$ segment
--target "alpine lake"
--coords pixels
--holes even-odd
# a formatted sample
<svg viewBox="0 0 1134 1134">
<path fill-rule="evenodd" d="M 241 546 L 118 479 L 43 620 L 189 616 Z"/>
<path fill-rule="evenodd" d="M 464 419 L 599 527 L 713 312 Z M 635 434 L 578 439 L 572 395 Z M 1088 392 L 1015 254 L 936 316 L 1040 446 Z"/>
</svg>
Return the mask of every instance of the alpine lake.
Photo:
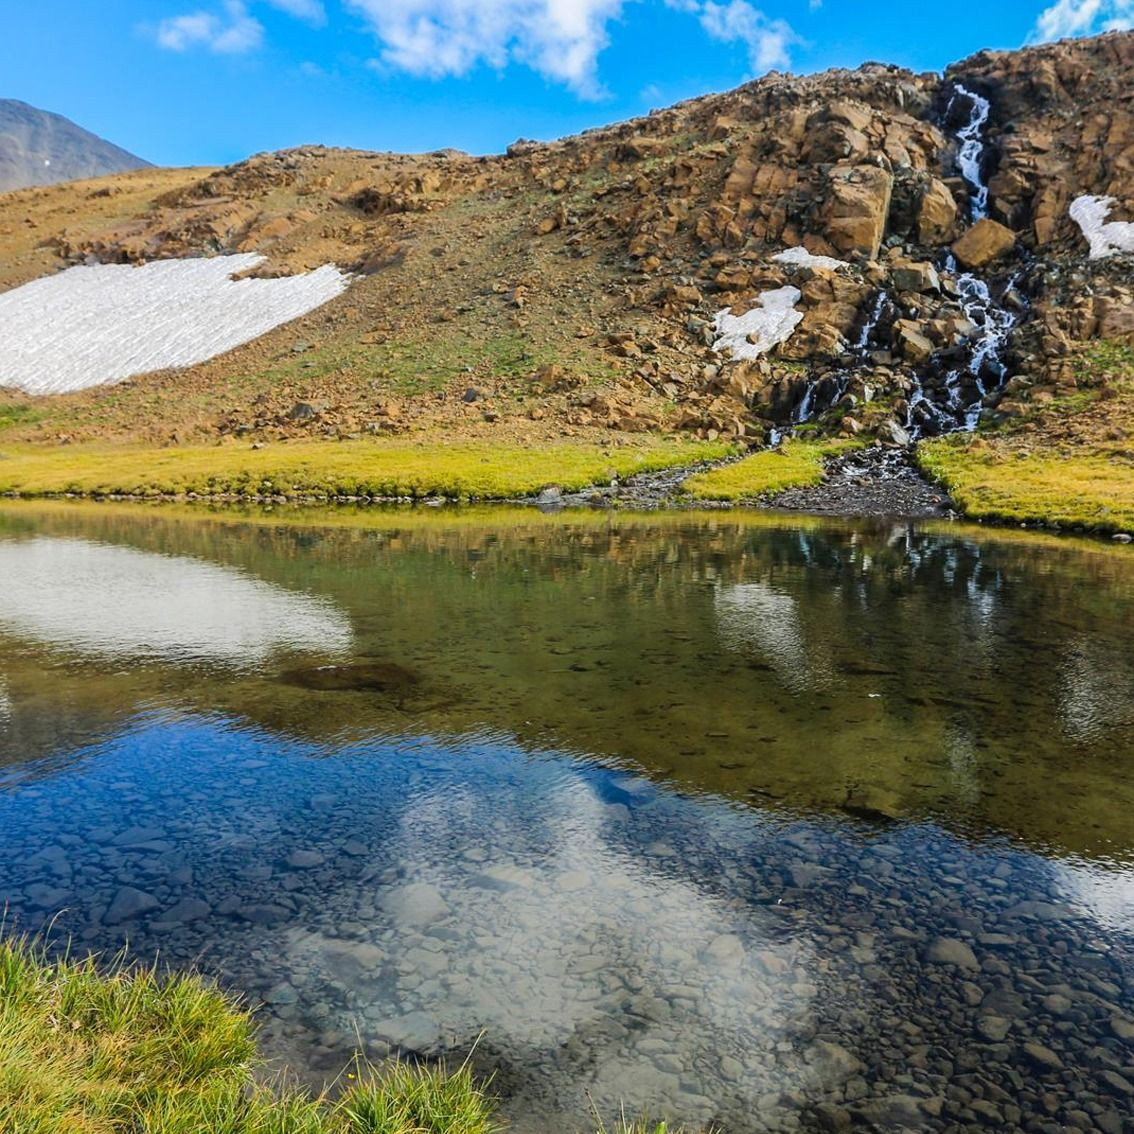
<svg viewBox="0 0 1134 1134">
<path fill-rule="evenodd" d="M 57 946 L 200 970 L 258 1005 L 265 1054 L 313 1087 L 339 1076 L 354 1053 L 475 1061 L 518 1134 L 569 1134 L 638 1113 L 731 1134 L 845 1129 L 1134 1132 L 1134 549 L 1111 544 L 967 527 L 736 513 L 626 514 L 473 509 L 255 511 L 9 502 L 0 507 L 0 898 L 8 931 L 40 932 Z"/>
</svg>

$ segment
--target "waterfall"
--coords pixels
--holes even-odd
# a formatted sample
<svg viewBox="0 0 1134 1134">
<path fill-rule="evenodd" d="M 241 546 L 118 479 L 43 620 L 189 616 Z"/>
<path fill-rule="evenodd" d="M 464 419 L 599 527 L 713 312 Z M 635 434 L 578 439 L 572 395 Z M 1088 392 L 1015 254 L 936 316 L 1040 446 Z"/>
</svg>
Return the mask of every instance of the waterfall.
<svg viewBox="0 0 1134 1134">
<path fill-rule="evenodd" d="M 820 379 L 813 379 L 808 384 L 801 400 L 792 415 L 792 424 L 805 424 L 812 415 L 814 402 Z"/>
<path fill-rule="evenodd" d="M 960 349 L 944 357 L 939 351 L 922 371 L 914 374 L 907 400 L 904 425 L 911 438 L 976 429 L 986 396 L 1002 387 L 1009 371 L 1003 357 L 1011 333 L 1021 320 L 1019 309 L 1005 305 L 1004 298 L 1013 291 L 1023 272 L 1018 272 L 1002 289 L 976 272 L 960 272 L 954 254 L 945 250 L 938 262 L 942 271 L 955 278 L 955 296 L 962 313 L 973 328 Z M 954 133 L 958 144 L 957 169 L 970 191 L 970 215 L 973 223 L 989 218 L 990 187 L 985 179 L 987 130 L 992 108 L 989 100 L 959 83 L 954 83 L 945 113 L 945 123 L 960 122 Z M 844 369 L 810 380 L 791 416 L 792 427 L 804 424 L 836 405 L 845 396 L 855 372 L 868 365 L 872 341 L 893 300 L 884 288 L 875 294 L 862 326 L 850 349 L 854 361 Z"/>
<path fill-rule="evenodd" d="M 858 336 L 850 348 L 855 358 L 852 365 L 833 373 L 809 380 L 802 397 L 791 416 L 792 425 L 806 424 L 816 415 L 832 408 L 846 395 L 855 372 L 865 364 L 873 336 L 884 315 L 890 297 L 886 290 L 878 290 Z"/>
<path fill-rule="evenodd" d="M 863 362 L 872 337 L 882 318 L 890 294 L 885 290 L 880 290 L 876 295 L 874 303 L 857 340 L 854 345 L 854 349 L 858 356 L 858 362 Z"/>
<path fill-rule="evenodd" d="M 968 122 L 957 131 L 957 138 L 960 143 L 958 164 L 961 175 L 971 189 L 971 219 L 974 223 L 988 216 L 989 189 L 983 178 L 984 136 L 991 110 L 991 104 L 988 100 L 956 82 L 954 92 L 946 112 L 946 120 L 950 120 L 954 108 L 960 99 L 968 100 L 970 104 L 970 114 Z"/>
<path fill-rule="evenodd" d="M 910 395 L 906 424 L 913 438 L 920 437 L 928 429 L 935 433 L 974 430 L 978 423 L 984 398 L 1003 384 L 1008 372 L 1002 356 L 1012 330 L 1019 322 L 1020 314 L 996 298 L 988 280 L 970 271 L 957 275 L 958 299 L 964 316 L 976 328 L 966 341 L 967 357 L 963 364 L 947 371 L 941 395 L 935 402 L 926 392 L 920 375 Z M 989 218 L 989 187 L 985 179 L 985 133 L 992 109 L 989 100 L 956 82 L 944 118 L 950 122 L 961 103 L 968 103 L 968 118 L 957 130 L 959 172 L 970 189 L 970 213 L 973 223 Z M 946 272 L 957 272 L 955 256 L 948 252 L 941 263 Z M 1012 291 L 1021 276 L 1017 272 L 1002 291 L 1005 296 Z"/>
</svg>

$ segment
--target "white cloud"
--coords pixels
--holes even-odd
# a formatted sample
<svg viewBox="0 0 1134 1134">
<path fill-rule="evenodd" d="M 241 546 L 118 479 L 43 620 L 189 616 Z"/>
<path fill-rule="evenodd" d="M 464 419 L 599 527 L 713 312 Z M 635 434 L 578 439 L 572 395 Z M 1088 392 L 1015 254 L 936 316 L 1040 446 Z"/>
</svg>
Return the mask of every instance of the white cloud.
<svg viewBox="0 0 1134 1134">
<path fill-rule="evenodd" d="M 249 11 L 246 0 L 225 0 L 221 11 L 200 10 L 163 20 L 152 33 L 160 47 L 179 53 L 200 47 L 218 54 L 242 54 L 257 50 L 263 45 L 264 27 Z M 289 15 L 319 27 L 327 21 L 323 0 L 266 0 L 267 4 Z"/>
<path fill-rule="evenodd" d="M 453 0 L 346 0 L 347 5 L 360 13 L 383 46 L 379 61 L 387 67 L 430 78 L 465 74 L 481 63 L 500 70 L 514 60 L 589 97 L 601 93 L 597 75 L 597 56 L 608 45 L 607 25 L 621 14 L 622 0 Z"/>
<path fill-rule="evenodd" d="M 317 26 L 321 26 L 326 23 L 326 11 L 322 0 L 266 0 L 270 5 L 294 17 L 308 22 Z"/>
<path fill-rule="evenodd" d="M 432 79 L 463 75 L 482 65 L 501 70 L 517 62 L 587 98 L 602 94 L 597 59 L 609 42 L 611 24 L 620 17 L 627 0 L 343 0 L 343 5 L 361 16 L 380 45 L 373 67 Z M 719 42 L 744 44 L 754 73 L 790 66 L 790 48 L 801 41 L 786 21 L 769 17 L 747 0 L 662 0 L 668 7 L 695 17 L 709 36 Z M 251 12 L 251 0 L 224 0 L 223 8 L 199 10 L 162 21 L 152 33 L 161 47 L 179 52 L 199 47 L 219 54 L 254 51 L 263 44 L 264 28 Z M 327 21 L 326 0 L 257 0 L 298 19 L 320 26 Z M 1134 0 L 1109 0 L 1123 5 Z"/>
<path fill-rule="evenodd" d="M 1134 0 L 1058 0 L 1039 15 L 1031 37 L 1033 42 L 1044 42 L 1064 38 L 1094 34 L 1103 31 L 1128 30 L 1134 27 Z"/>
<path fill-rule="evenodd" d="M 263 42 L 263 26 L 249 14 L 245 4 L 238 0 L 229 0 L 224 6 L 224 15 L 200 11 L 163 20 L 156 29 L 156 40 L 161 47 L 180 53 L 200 46 L 216 54 L 238 54 L 256 50 Z"/>
<path fill-rule="evenodd" d="M 698 16 L 702 26 L 710 37 L 724 43 L 740 42 L 746 45 L 753 73 L 762 73 L 775 68 L 790 68 L 790 48 L 803 42 L 784 19 L 770 18 L 746 0 L 728 0 L 724 4 L 713 0 L 665 0 L 666 6 Z"/>
</svg>

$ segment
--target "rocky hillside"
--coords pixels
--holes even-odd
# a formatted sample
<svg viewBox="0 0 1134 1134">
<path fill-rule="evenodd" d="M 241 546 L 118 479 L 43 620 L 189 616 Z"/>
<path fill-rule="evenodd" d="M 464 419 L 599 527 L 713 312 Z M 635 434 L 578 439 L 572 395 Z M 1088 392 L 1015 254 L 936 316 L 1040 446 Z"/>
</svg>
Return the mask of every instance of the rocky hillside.
<svg viewBox="0 0 1134 1134">
<path fill-rule="evenodd" d="M 14 416 L 26 438 L 276 439 L 406 432 L 513 437 L 674 429 L 759 442 L 800 423 L 831 433 L 878 435 L 899 443 L 995 419 L 1020 418 L 1102 380 L 1078 361 L 1083 344 L 1101 338 L 1134 346 L 1134 258 L 1123 252 L 1095 259 L 1071 207 L 1082 198 L 1125 241 L 1134 201 L 1134 32 L 1013 51 L 978 54 L 937 76 L 878 65 L 799 78 L 774 74 L 744 87 L 547 145 L 518 141 L 499 157 L 475 158 L 453 151 L 406 157 L 313 147 L 257 156 L 225 170 L 148 173 L 0 198 L 0 288 L 85 261 L 129 262 L 231 251 L 260 251 L 268 274 L 338 263 L 359 275 L 346 295 L 302 320 L 189 372 L 148 376 L 120 387 L 30 405 Z"/>
<path fill-rule="evenodd" d="M 63 116 L 41 110 L 16 100 L 0 100 L 0 192 L 73 180 L 92 178 L 144 168 L 149 163 L 85 130 Z"/>
</svg>

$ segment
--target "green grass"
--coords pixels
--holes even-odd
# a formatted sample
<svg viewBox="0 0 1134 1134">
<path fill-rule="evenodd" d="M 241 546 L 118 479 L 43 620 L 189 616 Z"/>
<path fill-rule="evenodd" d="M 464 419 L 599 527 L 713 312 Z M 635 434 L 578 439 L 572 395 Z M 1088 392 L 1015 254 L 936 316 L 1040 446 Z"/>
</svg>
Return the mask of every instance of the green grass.
<svg viewBox="0 0 1134 1134">
<path fill-rule="evenodd" d="M 1052 449 L 1041 452 L 1018 453 L 955 435 L 919 445 L 916 458 L 924 473 L 941 483 L 966 515 L 975 519 L 1077 528 L 1099 532 L 1134 531 L 1134 462 L 1117 450 L 1067 453 Z"/>
<path fill-rule="evenodd" d="M 43 419 L 44 415 L 41 411 L 27 404 L 17 403 L 0 403 L 0 430 L 21 426 L 31 425 Z"/>
<path fill-rule="evenodd" d="M 154 970 L 100 965 L 93 959 L 52 959 L 25 938 L 0 938 L 0 1130 L 5 1134 L 491 1134 L 500 1129 L 486 1088 L 475 1080 L 468 1061 L 454 1071 L 396 1062 L 380 1072 L 356 1061 L 338 1098 L 264 1085 L 259 1069 L 253 1020 L 239 1004 L 193 975 L 158 976 Z M 629 1121 L 623 1115 L 613 1134 L 680 1134 L 663 1123 Z M 596 1134 L 608 1133 L 596 1116 Z"/>
<path fill-rule="evenodd" d="M 545 363 L 557 362 L 585 379 L 608 381 L 616 374 L 609 361 L 588 347 L 573 344 L 559 351 L 535 342 L 517 331 L 476 338 L 452 324 L 426 338 L 401 337 L 380 343 L 332 343 L 285 355 L 259 373 L 232 380 L 228 388 L 234 392 L 273 389 L 281 385 L 303 385 L 336 373 L 351 373 L 368 379 L 381 391 L 408 398 L 442 390 L 463 375 L 473 384 L 486 379 L 515 378 L 531 373 Z"/>
<path fill-rule="evenodd" d="M 797 487 L 808 487 L 822 483 L 824 476 L 824 463 L 826 459 L 861 443 L 849 441 L 832 441 L 814 442 L 793 440 L 784 443 L 780 448 L 761 451 L 736 463 L 695 475 L 685 481 L 684 490 L 698 500 L 734 501 L 752 499 Z"/>
<path fill-rule="evenodd" d="M 698 443 L 669 438 L 645 437 L 620 447 L 578 443 L 530 447 L 476 443 L 449 446 L 398 441 L 308 442 L 273 445 L 258 449 L 236 445 L 153 449 L 81 447 L 7 449 L 0 457 L 0 492 L 31 496 L 61 495 L 214 496 L 282 495 L 300 497 L 378 496 L 423 498 L 492 499 L 529 496 L 552 484 L 570 492 L 607 480 L 729 455 L 732 450 L 726 443 Z"/>
<path fill-rule="evenodd" d="M 254 1027 L 248 1014 L 219 992 L 192 976 L 159 977 L 151 970 L 114 967 L 104 972 L 91 960 L 51 961 L 22 939 L 0 940 L 0 1129 L 6 1134 L 487 1134 L 496 1129 L 490 1102 L 466 1065 L 454 1072 L 397 1064 L 373 1079 L 364 1068 L 338 1100 L 257 1085 Z"/>
<path fill-rule="evenodd" d="M 1134 347 L 1112 340 L 1098 340 L 1091 343 L 1080 356 L 1075 367 L 1077 376 L 1081 380 L 1100 384 L 1106 381 L 1128 381 L 1134 377 Z"/>
</svg>

